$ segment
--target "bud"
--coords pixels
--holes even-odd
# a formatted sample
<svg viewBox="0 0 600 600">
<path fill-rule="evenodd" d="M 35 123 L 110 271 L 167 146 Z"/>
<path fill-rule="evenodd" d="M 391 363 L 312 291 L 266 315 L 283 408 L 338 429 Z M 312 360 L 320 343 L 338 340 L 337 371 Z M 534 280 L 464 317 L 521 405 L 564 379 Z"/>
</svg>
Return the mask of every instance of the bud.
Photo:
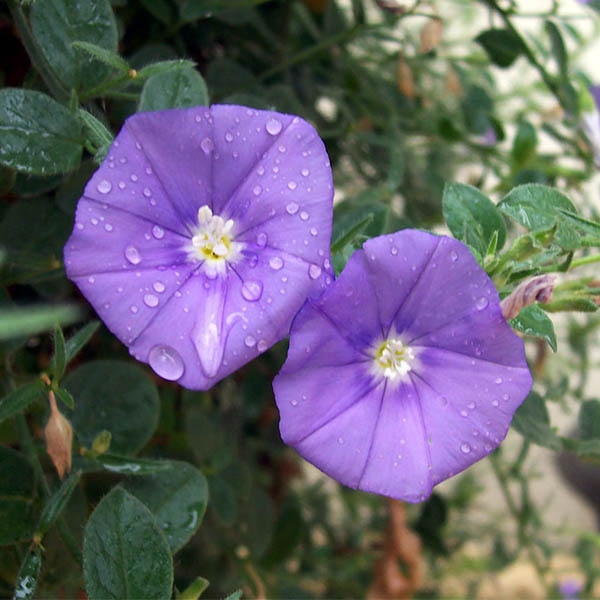
<svg viewBox="0 0 600 600">
<path fill-rule="evenodd" d="M 452 65 L 450 65 L 446 75 L 445 86 L 446 90 L 453 95 L 458 96 L 463 96 L 463 91 L 462 86 L 460 80 L 456 71 Z"/>
<path fill-rule="evenodd" d="M 51 459 L 61 479 L 62 479 L 65 472 L 70 472 L 71 468 L 71 461 L 72 439 L 73 436 L 72 427 L 68 420 L 62 415 L 57 407 L 54 392 L 50 390 L 49 395 L 50 411 L 51 409 L 50 417 L 44 430 L 44 434 L 47 452 Z"/>
<path fill-rule="evenodd" d="M 134 69 L 130 69 L 128 72 L 128 74 L 131 79 L 135 79 L 137 76 L 137 71 Z"/>
<path fill-rule="evenodd" d="M 111 442 L 112 436 L 110 431 L 103 430 L 96 436 L 92 443 L 91 454 L 95 457 L 99 456 L 105 453 L 109 450 Z"/>
<path fill-rule="evenodd" d="M 503 316 L 507 320 L 515 318 L 522 309 L 536 302 L 548 303 L 551 299 L 556 283 L 556 275 L 552 275 L 548 274 L 534 277 L 519 284 L 511 294 L 502 300 L 500 304 Z"/>
<path fill-rule="evenodd" d="M 443 25 L 441 19 L 437 18 L 429 19 L 420 31 L 420 52 L 426 54 L 437 48 L 437 47 L 441 41 L 443 32 Z"/>
<path fill-rule="evenodd" d="M 398 89 L 403 96 L 413 99 L 417 96 L 418 92 L 414 82 L 412 71 L 410 67 L 402 54 L 400 54 L 398 60 L 396 72 L 396 80 Z"/>
</svg>

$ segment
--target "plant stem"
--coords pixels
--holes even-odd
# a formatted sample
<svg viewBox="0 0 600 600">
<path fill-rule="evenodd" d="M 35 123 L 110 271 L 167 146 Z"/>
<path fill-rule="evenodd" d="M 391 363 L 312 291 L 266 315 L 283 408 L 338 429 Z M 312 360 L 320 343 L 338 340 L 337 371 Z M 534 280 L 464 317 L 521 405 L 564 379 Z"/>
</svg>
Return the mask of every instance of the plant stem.
<svg viewBox="0 0 600 600">
<path fill-rule="evenodd" d="M 23 44 L 28 54 L 32 64 L 56 100 L 62 103 L 67 103 L 70 96 L 65 88 L 55 75 L 51 67 L 33 36 L 26 17 L 18 1 L 16 0 L 7 0 L 8 7 L 13 18 L 16 27 L 20 35 Z"/>
<path fill-rule="evenodd" d="M 572 269 L 583 265 L 595 263 L 600 261 L 600 255 L 592 255 L 584 257 L 572 261 L 570 267 Z"/>
</svg>

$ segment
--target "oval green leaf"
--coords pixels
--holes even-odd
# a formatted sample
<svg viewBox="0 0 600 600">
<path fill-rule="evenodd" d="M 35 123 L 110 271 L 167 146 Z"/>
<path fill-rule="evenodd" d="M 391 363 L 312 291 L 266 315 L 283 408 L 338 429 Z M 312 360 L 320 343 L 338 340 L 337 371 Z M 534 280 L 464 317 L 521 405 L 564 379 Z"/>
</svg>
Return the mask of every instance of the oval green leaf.
<svg viewBox="0 0 600 600">
<path fill-rule="evenodd" d="M 173 567 L 171 553 L 167 542 L 149 510 L 136 498 L 122 489 L 116 487 L 97 505 L 86 526 L 83 550 L 85 585 L 89 600 L 123 599 L 127 598 L 170 599 L 173 580 Z"/>
<path fill-rule="evenodd" d="M 173 70 L 154 75 L 148 79 L 144 85 L 140 99 L 138 111 L 154 111 L 175 108 L 187 108 L 202 105 L 208 105 L 209 101 L 206 85 L 201 75 L 194 68 L 178 68 Z"/>
<path fill-rule="evenodd" d="M 108 0 L 46 0 L 33 3 L 30 15 L 32 32 L 45 57 L 58 77 L 67 87 L 82 90 L 97 85 L 107 77 L 111 69 L 89 53 L 75 48 L 72 44 L 77 41 L 89 42 L 106 50 L 116 52 L 118 40 L 116 22 Z"/>
<path fill-rule="evenodd" d="M 29 90 L 7 88 L 0 91 L 0 135 L 2 139 L 0 146 L 0 164 L 25 173 L 37 175 L 51 175 L 69 172 L 77 168 L 81 159 L 83 144 L 79 122 L 68 110 L 45 94 Z"/>
<path fill-rule="evenodd" d="M 63 382 L 63 387 L 67 389 L 75 399 L 75 410 L 68 415 L 81 444 L 89 448 L 98 434 L 104 430 L 111 431 L 111 452 L 118 454 L 133 454 L 142 448 L 150 438 L 158 423 L 159 409 L 159 397 L 155 386 L 140 367 L 120 361 L 103 360 L 90 362 L 68 375 Z"/>
<path fill-rule="evenodd" d="M 197 530 L 201 523 L 208 503 L 208 485 L 205 477 L 198 469 L 187 463 L 178 461 L 171 461 L 172 469 L 143 477 L 128 479 L 124 484 L 125 489 L 135 496 L 145 504 L 155 516 L 157 522 L 165 534 L 168 542 L 173 553 L 183 547 Z"/>
</svg>

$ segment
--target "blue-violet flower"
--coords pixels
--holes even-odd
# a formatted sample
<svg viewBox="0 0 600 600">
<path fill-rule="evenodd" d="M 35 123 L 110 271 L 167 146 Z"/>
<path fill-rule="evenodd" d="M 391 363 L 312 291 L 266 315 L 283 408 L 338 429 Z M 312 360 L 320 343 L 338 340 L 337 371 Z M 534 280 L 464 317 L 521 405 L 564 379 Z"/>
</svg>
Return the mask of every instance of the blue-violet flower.
<svg viewBox="0 0 600 600">
<path fill-rule="evenodd" d="M 413 230 L 408 230 L 372 239 L 352 255 L 340 277 L 316 300 L 307 301 L 292 324 L 288 358 L 273 384 L 281 419 L 280 428 L 282 439 L 321 470 L 348 486 L 412 502 L 425 500 L 434 485 L 459 472 L 491 452 L 506 435 L 512 416 L 531 388 L 532 381 L 525 358 L 523 343 L 503 318 L 496 289 L 465 245 L 456 240 Z"/>
<path fill-rule="evenodd" d="M 207 389 L 288 334 L 291 320 L 308 296 L 317 295 L 333 280 L 329 254 L 333 191 L 331 171 L 325 148 L 313 127 L 299 117 L 238 106 L 217 105 L 137 114 L 129 118 L 112 145 L 104 162 L 88 183 L 77 207 L 74 230 L 64 250 L 66 271 L 111 330 L 137 359 L 148 363 L 158 375 L 193 389 Z"/>
</svg>

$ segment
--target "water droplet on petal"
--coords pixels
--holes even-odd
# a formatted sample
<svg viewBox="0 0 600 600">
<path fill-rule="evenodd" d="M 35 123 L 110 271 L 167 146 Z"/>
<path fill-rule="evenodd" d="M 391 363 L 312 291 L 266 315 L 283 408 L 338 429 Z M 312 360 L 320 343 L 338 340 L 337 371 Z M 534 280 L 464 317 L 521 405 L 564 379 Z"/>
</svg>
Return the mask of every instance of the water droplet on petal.
<svg viewBox="0 0 600 600">
<path fill-rule="evenodd" d="M 302 176 L 307 177 L 310 173 L 310 172 L 307 168 L 303 168 L 301 171 Z"/>
<path fill-rule="evenodd" d="M 494 399 L 493 401 L 492 399 L 492 404 L 494 407 L 498 407 L 499 406 L 499 402 L 498 399 Z"/>
<path fill-rule="evenodd" d="M 298 400 L 294 398 L 294 400 L 293 398 L 290 402 L 290 404 L 293 406 L 297 406 L 298 404 Z"/>
<path fill-rule="evenodd" d="M 342 445 L 343 443 L 344 445 L 344 441 L 343 437 L 339 436 L 337 440 L 338 444 Z"/>
<path fill-rule="evenodd" d="M 151 367 L 159 376 L 167 380 L 172 381 L 180 379 L 184 372 L 184 363 L 179 353 L 173 348 L 169 346 L 158 345 L 153 347 L 150 351 L 148 359 Z"/>
<path fill-rule="evenodd" d="M 143 190 L 143 194 L 145 197 L 149 197 L 153 194 L 152 193 L 150 189 L 151 188 L 146 187 Z"/>
<path fill-rule="evenodd" d="M 158 225 L 154 225 L 152 229 L 152 233 L 155 238 L 158 239 L 162 239 L 164 236 L 164 230 L 159 226 Z"/>
<path fill-rule="evenodd" d="M 138 307 L 136 305 L 132 305 L 130 308 L 130 312 L 134 314 L 136 314 L 138 311 Z"/>
<path fill-rule="evenodd" d="M 293 202 L 292 202 L 288 204 L 287 203 L 286 210 L 288 214 L 293 215 L 298 211 L 299 207 L 297 203 Z"/>
<path fill-rule="evenodd" d="M 242 286 L 242 295 L 247 301 L 253 302 L 259 300 L 262 294 L 263 289 L 263 285 L 260 281 L 252 280 L 246 280 Z"/>
<path fill-rule="evenodd" d="M 261 232 L 257 234 L 256 238 L 256 242 L 259 247 L 263 248 L 266 246 L 268 237 L 266 233 L 262 232 Z"/>
<path fill-rule="evenodd" d="M 224 137 L 225 137 L 225 140 L 229 143 L 233 141 L 233 135 L 231 132 L 227 132 Z"/>
<path fill-rule="evenodd" d="M 201 148 L 205 154 L 210 154 L 214 148 L 214 146 L 213 142 L 210 138 L 206 137 L 200 143 Z"/>
<path fill-rule="evenodd" d="M 476 302 L 476 308 L 479 310 L 483 310 L 487 307 L 489 303 L 486 297 L 480 297 Z"/>
<path fill-rule="evenodd" d="M 465 442 L 461 444 L 460 449 L 464 454 L 469 454 L 471 451 L 471 446 L 466 442 Z"/>
<path fill-rule="evenodd" d="M 276 135 L 280 133 L 282 129 L 282 123 L 278 119 L 272 118 L 267 121 L 266 126 L 266 131 L 271 135 Z"/>
<path fill-rule="evenodd" d="M 292 181 L 290 181 L 289 183 L 288 181 L 287 187 L 291 190 L 292 190 L 296 189 L 297 185 L 296 182 Z"/>
<path fill-rule="evenodd" d="M 255 185 L 253 189 L 253 194 L 257 196 L 261 194 L 262 190 L 262 187 L 259 185 Z"/>
<path fill-rule="evenodd" d="M 107 232 L 111 232 L 113 230 L 113 226 L 111 224 L 107 223 L 104 227 Z"/>
<path fill-rule="evenodd" d="M 136 265 L 140 263 L 142 259 L 138 250 L 136 247 L 131 245 L 125 249 L 125 256 L 128 261 L 132 264 Z"/>
<path fill-rule="evenodd" d="M 103 193 L 101 194 L 106 194 L 110 192 L 112 188 L 112 184 L 107 180 L 102 180 L 98 183 L 97 188 L 98 192 Z"/>
<path fill-rule="evenodd" d="M 495 380 L 495 384 L 499 385 L 500 384 L 504 381 L 503 380 L 501 377 L 497 377 Z"/>
<path fill-rule="evenodd" d="M 452 262 L 456 262 L 458 259 L 458 255 L 456 251 L 452 250 L 450 253 L 450 257 L 452 261 Z"/>
<path fill-rule="evenodd" d="M 249 335 L 245 338 L 244 342 L 247 347 L 250 348 L 254 347 L 256 345 L 256 341 L 254 337 L 250 335 Z"/>
<path fill-rule="evenodd" d="M 157 306 L 159 302 L 158 297 L 153 294 L 146 294 L 143 299 L 147 307 L 153 308 Z"/>
<path fill-rule="evenodd" d="M 300 216 L 301 220 L 306 221 L 309 219 L 309 215 L 306 211 L 302 211 L 300 214 Z"/>
<path fill-rule="evenodd" d="M 163 293 L 165 290 L 166 289 L 164 284 L 160 281 L 157 281 L 153 283 L 153 288 L 156 292 L 161 293 Z"/>
<path fill-rule="evenodd" d="M 95 277 L 93 276 L 89 276 L 88 281 L 89 283 L 93 284 L 95 281 Z"/>
<path fill-rule="evenodd" d="M 257 348 L 261 353 L 266 351 L 268 348 L 268 343 L 266 340 L 262 339 L 257 343 Z"/>
<path fill-rule="evenodd" d="M 280 270 L 283 266 L 283 260 L 279 257 L 277 256 L 270 258 L 269 263 L 270 267 L 274 270 Z"/>
<path fill-rule="evenodd" d="M 312 236 L 316 236 L 318 234 L 318 230 L 315 228 L 313 227 L 310 229 L 310 233 Z"/>
<path fill-rule="evenodd" d="M 309 272 L 309 276 L 312 280 L 316 279 L 320 276 L 322 271 L 320 267 L 319 266 L 315 264 L 311 264 L 309 267 L 308 274 Z"/>
</svg>

